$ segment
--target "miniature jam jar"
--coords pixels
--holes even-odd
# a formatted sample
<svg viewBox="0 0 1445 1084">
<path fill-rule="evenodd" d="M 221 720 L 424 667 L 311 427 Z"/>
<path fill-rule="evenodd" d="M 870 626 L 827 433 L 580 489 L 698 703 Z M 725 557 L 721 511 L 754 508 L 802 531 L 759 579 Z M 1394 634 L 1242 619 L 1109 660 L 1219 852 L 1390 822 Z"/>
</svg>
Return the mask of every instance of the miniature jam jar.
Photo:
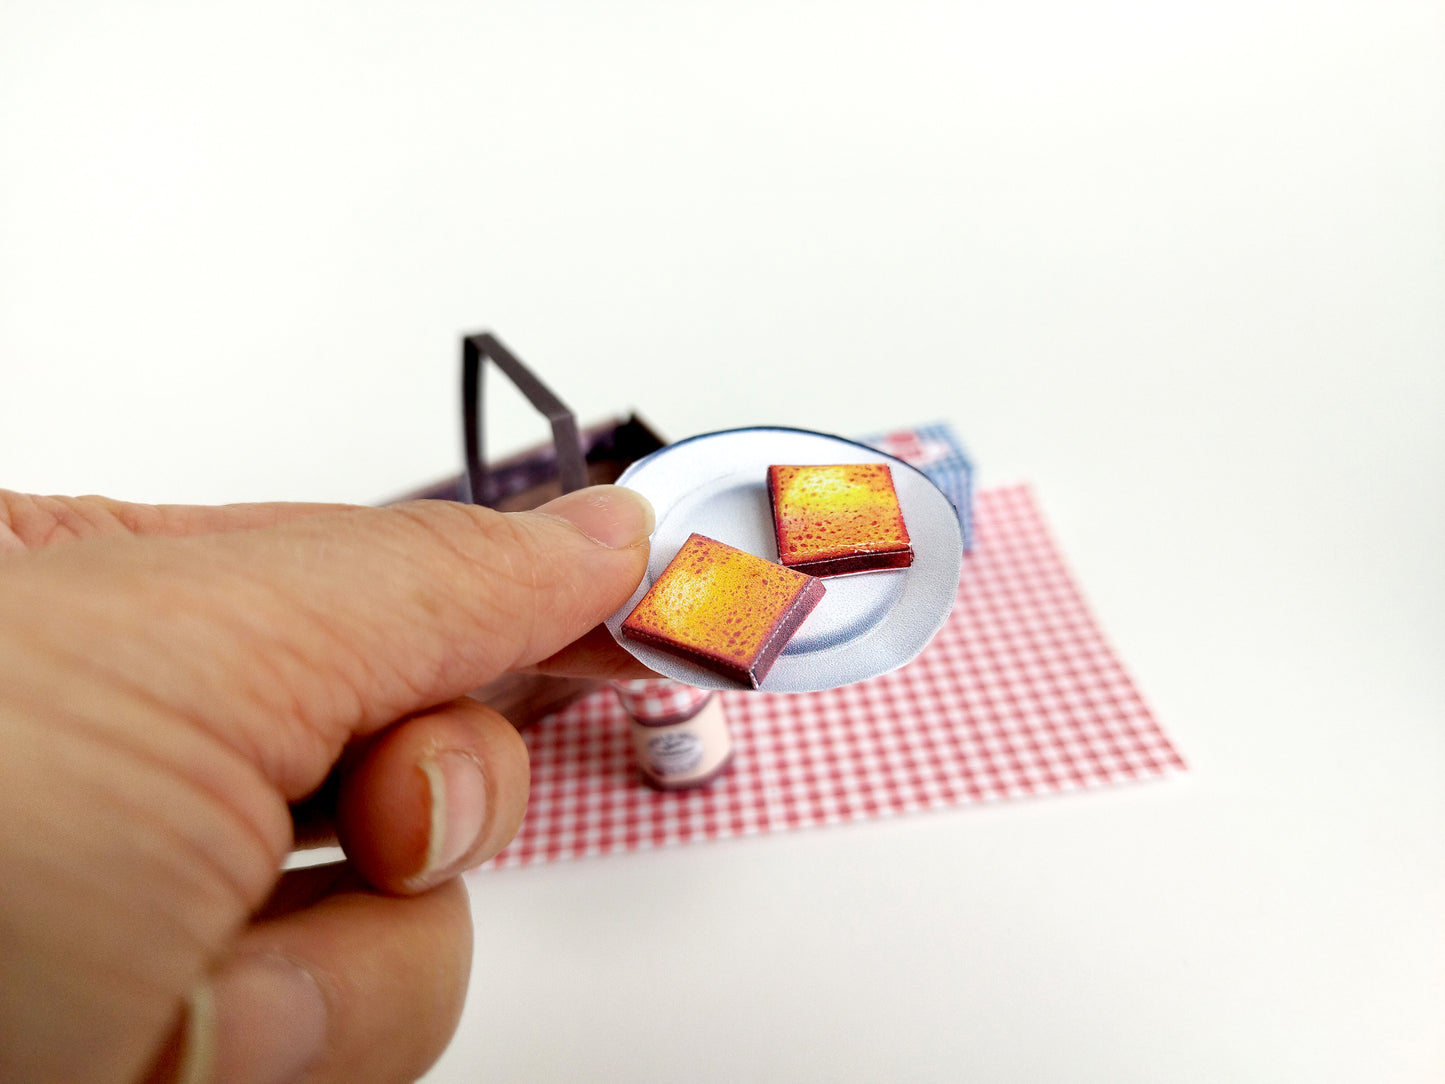
<svg viewBox="0 0 1445 1084">
<path fill-rule="evenodd" d="M 652 786 L 666 791 L 706 785 L 726 770 L 732 760 L 732 744 L 721 702 L 714 692 L 697 689 L 673 680 L 662 678 L 612 682 L 613 689 L 631 718 L 632 744 L 643 779 Z"/>
</svg>

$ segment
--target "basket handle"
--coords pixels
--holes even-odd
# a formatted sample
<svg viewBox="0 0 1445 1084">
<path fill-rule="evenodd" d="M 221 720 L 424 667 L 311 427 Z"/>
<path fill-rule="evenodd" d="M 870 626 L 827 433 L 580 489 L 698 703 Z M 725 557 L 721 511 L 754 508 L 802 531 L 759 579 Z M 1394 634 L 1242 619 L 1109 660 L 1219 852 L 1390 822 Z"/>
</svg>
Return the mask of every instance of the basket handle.
<svg viewBox="0 0 1445 1084">
<path fill-rule="evenodd" d="M 546 416 L 551 426 L 562 492 L 566 493 L 588 485 L 585 461 L 581 448 L 575 415 L 548 387 L 489 331 L 465 336 L 463 340 L 463 402 L 466 461 L 466 501 L 477 504 L 487 504 L 494 500 L 484 459 L 483 361 L 490 360 L 504 373 L 538 411 Z"/>
</svg>

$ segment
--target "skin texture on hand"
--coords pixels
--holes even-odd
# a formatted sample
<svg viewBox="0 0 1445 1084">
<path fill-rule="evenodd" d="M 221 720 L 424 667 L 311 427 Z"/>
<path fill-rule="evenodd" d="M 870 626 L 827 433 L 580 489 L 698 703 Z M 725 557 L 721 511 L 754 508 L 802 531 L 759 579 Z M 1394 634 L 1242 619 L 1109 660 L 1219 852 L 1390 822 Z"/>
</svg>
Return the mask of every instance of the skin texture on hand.
<svg viewBox="0 0 1445 1084">
<path fill-rule="evenodd" d="M 526 805 L 527 752 L 511 724 L 466 693 L 516 673 L 602 678 L 646 673 L 595 627 L 629 597 L 645 571 L 652 517 L 644 499 L 607 485 L 567 495 L 532 513 L 505 514 L 437 501 L 381 509 L 299 505 L 151 508 L 92 498 L 33 498 L 0 492 L 0 1080 L 410 1080 L 438 1057 L 455 1027 L 470 972 L 471 915 L 457 874 L 495 854 L 514 835 Z M 305 807 L 308 833 L 335 831 L 348 855 L 345 865 L 280 873 L 294 840 L 297 805 Z"/>
</svg>

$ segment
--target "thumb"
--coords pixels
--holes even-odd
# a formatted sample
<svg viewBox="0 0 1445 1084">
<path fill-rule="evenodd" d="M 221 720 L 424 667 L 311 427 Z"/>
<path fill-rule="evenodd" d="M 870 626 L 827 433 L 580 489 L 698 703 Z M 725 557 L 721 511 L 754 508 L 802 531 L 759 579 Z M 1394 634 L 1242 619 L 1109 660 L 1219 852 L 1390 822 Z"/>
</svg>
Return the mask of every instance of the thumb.
<svg viewBox="0 0 1445 1084">
<path fill-rule="evenodd" d="M 107 538 L 43 549 L 0 564 L 0 640 L 13 631 L 16 652 L 31 661 L 16 672 L 41 676 L 62 664 L 107 691 L 130 690 L 148 714 L 158 709 L 229 747 L 293 802 L 317 787 L 347 742 L 479 688 L 504 673 L 545 660 L 601 622 L 628 598 L 645 571 L 652 512 L 644 497 L 617 486 L 599 486 L 570 493 L 533 512 L 503 514 L 479 507 L 436 501 L 308 516 L 266 528 L 191 538 Z M 39 705 L 47 703 L 44 682 L 31 691 Z"/>
</svg>

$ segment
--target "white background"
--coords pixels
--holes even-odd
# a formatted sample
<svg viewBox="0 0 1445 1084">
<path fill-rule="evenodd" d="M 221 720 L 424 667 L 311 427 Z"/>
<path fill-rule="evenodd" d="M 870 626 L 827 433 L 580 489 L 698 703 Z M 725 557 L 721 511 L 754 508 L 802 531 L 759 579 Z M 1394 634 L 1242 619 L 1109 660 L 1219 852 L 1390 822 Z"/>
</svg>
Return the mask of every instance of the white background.
<svg viewBox="0 0 1445 1084">
<path fill-rule="evenodd" d="M 1445 35 L 1439 0 L 1015 3 L 49 4 L 0 0 L 0 479 L 12 488 L 170 501 L 380 498 L 458 469 L 457 337 L 494 328 L 589 420 L 636 407 L 670 437 L 763 422 L 849 434 L 945 418 L 964 435 L 987 483 L 1030 479 L 1103 623 L 1193 770 L 1180 780 L 1123 790 L 484 876 L 472 883 L 478 934 L 475 980 L 463 1027 L 434 1080 L 1437 1081 L 1445 1077 Z M 495 420 L 505 445 L 529 444 L 543 429 L 512 403 Z"/>
</svg>

